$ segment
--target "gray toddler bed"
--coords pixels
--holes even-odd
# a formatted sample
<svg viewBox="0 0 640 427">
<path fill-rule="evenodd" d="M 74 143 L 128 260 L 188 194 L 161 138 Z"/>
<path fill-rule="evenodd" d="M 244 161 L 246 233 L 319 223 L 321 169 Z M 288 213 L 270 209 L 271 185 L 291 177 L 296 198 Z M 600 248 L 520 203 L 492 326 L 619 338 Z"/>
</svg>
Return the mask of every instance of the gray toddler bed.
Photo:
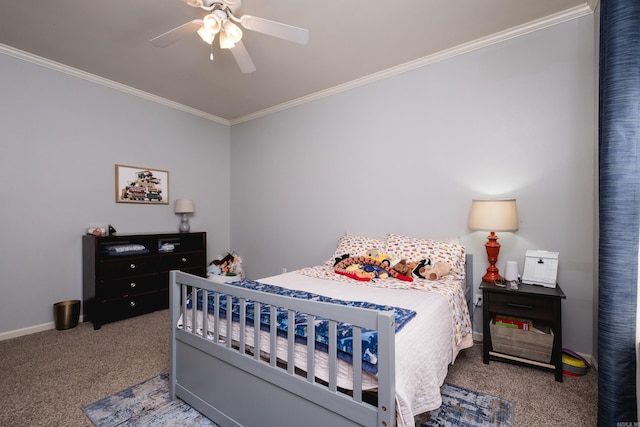
<svg viewBox="0 0 640 427">
<path fill-rule="evenodd" d="M 220 426 L 392 426 L 396 424 L 396 367 L 395 318 L 393 312 L 339 305 L 258 291 L 195 276 L 172 270 L 170 288 L 171 334 L 170 369 L 170 398 L 179 397 Z M 336 349 L 341 322 L 353 326 L 352 355 L 362 354 L 361 338 L 374 330 L 377 335 L 377 372 L 372 374 L 363 369 L 363 361 L 357 356 L 346 362 Z M 294 324 L 294 318 L 302 313 L 308 316 L 307 343 L 300 343 L 291 327 L 284 335 L 276 329 L 276 322 L 261 324 L 260 316 L 250 317 L 251 313 L 260 311 L 266 304 L 271 313 L 271 319 L 277 319 L 276 309 L 285 310 L 287 318 L 284 323 Z M 328 343 L 325 351 L 305 351 L 316 346 L 313 340 L 315 319 L 328 319 Z M 203 290 L 205 302 L 209 297 L 214 302 L 208 311 L 192 310 L 187 296 Z M 219 305 L 223 295 L 238 297 L 235 305 L 237 317 L 233 322 L 226 322 L 226 312 Z M 468 255 L 466 271 L 472 272 Z"/>
</svg>

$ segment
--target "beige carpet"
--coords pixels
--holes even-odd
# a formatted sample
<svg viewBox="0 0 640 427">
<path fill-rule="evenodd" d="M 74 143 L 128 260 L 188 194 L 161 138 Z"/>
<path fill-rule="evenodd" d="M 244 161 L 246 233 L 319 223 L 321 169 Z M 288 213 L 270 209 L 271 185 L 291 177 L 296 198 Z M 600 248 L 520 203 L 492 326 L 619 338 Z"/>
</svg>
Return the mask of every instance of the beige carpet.
<svg viewBox="0 0 640 427">
<path fill-rule="evenodd" d="M 0 426 L 91 426 L 81 407 L 150 378 L 168 369 L 169 322 L 167 310 L 105 325 L 96 332 L 90 323 L 81 323 L 78 327 L 64 331 L 51 330 L 0 342 Z M 464 387 L 516 401 L 515 420 L 517 426 L 596 426 L 597 374 L 592 368 L 585 377 L 565 377 L 564 383 L 556 383 L 551 372 L 497 362 L 483 365 L 481 355 L 481 343 L 463 352 L 450 370 L 446 381 Z"/>
</svg>

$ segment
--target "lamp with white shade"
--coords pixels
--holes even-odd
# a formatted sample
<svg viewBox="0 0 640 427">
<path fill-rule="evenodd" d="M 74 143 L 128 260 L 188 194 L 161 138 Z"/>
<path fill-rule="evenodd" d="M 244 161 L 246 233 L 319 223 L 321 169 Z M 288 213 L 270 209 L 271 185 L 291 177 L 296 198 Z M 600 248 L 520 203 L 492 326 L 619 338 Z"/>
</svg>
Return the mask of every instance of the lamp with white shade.
<svg viewBox="0 0 640 427">
<path fill-rule="evenodd" d="M 189 199 L 177 199 L 175 203 L 175 214 L 182 214 L 181 221 L 179 227 L 179 232 L 187 232 L 191 229 L 188 221 L 188 214 L 191 214 L 195 212 L 194 205 L 193 201 Z"/>
<path fill-rule="evenodd" d="M 496 199 L 494 200 L 473 200 L 471 210 L 469 222 L 469 229 L 476 230 L 489 231 L 488 241 L 485 245 L 489 263 L 486 274 L 482 278 L 484 281 L 493 282 L 502 278 L 496 265 L 501 245 L 497 242 L 498 238 L 495 233 L 498 231 L 518 231 L 518 222 L 516 204 L 516 199 Z"/>
</svg>

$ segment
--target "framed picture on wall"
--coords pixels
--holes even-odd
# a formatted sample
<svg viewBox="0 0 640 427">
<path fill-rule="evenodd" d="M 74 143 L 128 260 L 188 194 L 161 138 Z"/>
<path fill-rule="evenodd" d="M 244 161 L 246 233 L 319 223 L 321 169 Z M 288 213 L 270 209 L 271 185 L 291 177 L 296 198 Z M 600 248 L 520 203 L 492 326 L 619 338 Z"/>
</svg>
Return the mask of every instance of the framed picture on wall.
<svg viewBox="0 0 640 427">
<path fill-rule="evenodd" d="M 133 166 L 115 164 L 115 192 L 116 202 L 121 203 L 167 204 L 169 203 L 169 171 L 163 170 Z"/>
</svg>

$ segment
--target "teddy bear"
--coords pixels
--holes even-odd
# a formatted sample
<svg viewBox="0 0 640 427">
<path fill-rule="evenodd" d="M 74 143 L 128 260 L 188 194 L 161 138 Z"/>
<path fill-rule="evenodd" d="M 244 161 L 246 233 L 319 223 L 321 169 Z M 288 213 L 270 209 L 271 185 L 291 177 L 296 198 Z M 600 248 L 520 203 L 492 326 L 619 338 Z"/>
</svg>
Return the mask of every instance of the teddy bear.
<svg viewBox="0 0 640 427">
<path fill-rule="evenodd" d="M 410 277 L 411 275 L 412 270 L 417 266 L 417 262 L 409 262 L 408 263 L 406 259 L 402 259 L 396 263 L 393 267 L 394 270 L 403 275 L 406 276 Z"/>
</svg>

